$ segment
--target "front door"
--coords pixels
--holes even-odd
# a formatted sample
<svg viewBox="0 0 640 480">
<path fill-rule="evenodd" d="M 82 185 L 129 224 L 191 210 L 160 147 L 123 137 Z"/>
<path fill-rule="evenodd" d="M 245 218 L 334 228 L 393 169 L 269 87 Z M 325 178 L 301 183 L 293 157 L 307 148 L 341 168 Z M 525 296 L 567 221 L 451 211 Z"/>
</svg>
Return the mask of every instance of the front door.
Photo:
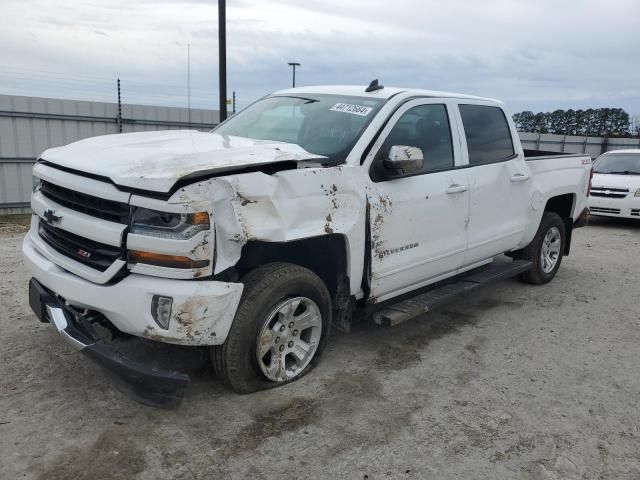
<svg viewBox="0 0 640 480">
<path fill-rule="evenodd" d="M 408 102 L 394 114 L 382 132 L 365 161 L 365 166 L 369 165 L 371 180 L 367 188 L 370 227 L 371 255 L 369 282 L 371 301 L 378 302 L 428 284 L 455 273 L 462 265 L 467 245 L 466 226 L 468 222 L 469 196 L 469 183 L 466 169 L 455 169 L 463 163 L 456 124 L 450 112 L 457 107 L 452 103 L 422 99 Z M 422 151 L 424 159 L 422 169 L 400 173 L 389 169 L 384 165 L 392 146 L 406 146 L 417 147 Z"/>
</svg>

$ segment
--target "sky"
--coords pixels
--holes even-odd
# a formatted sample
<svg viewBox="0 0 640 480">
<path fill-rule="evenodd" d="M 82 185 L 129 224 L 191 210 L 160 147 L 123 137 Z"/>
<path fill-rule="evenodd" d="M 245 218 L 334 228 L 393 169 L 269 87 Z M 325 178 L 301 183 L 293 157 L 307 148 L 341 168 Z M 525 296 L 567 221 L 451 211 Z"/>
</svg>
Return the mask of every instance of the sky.
<svg viewBox="0 0 640 480">
<path fill-rule="evenodd" d="M 620 107 L 632 114 L 640 114 L 640 0 L 396 0 L 227 0 L 227 43 L 228 97 L 236 90 L 238 109 L 270 92 L 291 86 L 291 61 L 302 63 L 297 72 L 297 85 L 342 84 L 367 84 L 376 77 L 383 85 L 443 90 L 499 98 L 514 112 L 523 110 L 544 111 L 572 108 Z M 121 78 L 123 102 L 187 107 L 187 51 L 190 44 L 191 107 L 218 108 L 218 58 L 217 1 L 207 0 L 0 0 L 0 93 L 105 101 L 116 100 L 116 79 Z"/>
</svg>

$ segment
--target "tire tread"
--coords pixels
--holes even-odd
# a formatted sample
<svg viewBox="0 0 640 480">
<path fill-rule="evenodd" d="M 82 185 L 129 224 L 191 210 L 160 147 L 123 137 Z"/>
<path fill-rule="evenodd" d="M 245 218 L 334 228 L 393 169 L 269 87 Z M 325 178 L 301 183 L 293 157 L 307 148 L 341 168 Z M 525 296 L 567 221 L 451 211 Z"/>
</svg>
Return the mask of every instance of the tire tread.
<svg viewBox="0 0 640 480">
<path fill-rule="evenodd" d="M 517 258 L 531 261 L 534 265 L 531 269 L 519 275 L 519 279 L 527 283 L 538 285 L 546 283 L 552 280 L 559 268 L 561 263 L 566 239 L 566 235 L 564 223 L 561 217 L 555 212 L 546 211 L 543 215 L 538 229 L 534 238 L 528 246 L 518 252 Z M 562 241 L 560 252 L 560 256 L 554 270 L 548 275 L 543 272 L 540 263 L 540 250 L 542 242 L 546 233 L 552 226 L 558 227 L 561 233 Z"/>
</svg>

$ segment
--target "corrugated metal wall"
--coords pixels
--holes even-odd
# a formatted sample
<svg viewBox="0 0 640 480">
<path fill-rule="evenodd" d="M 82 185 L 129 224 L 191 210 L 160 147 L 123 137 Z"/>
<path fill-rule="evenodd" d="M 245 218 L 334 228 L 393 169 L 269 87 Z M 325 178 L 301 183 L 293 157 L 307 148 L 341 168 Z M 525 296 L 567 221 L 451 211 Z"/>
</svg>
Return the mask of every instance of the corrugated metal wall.
<svg viewBox="0 0 640 480">
<path fill-rule="evenodd" d="M 67 144 L 88 137 L 117 133 L 117 104 L 4 95 L 0 95 L 0 213 L 20 212 L 28 206 L 32 188 L 31 169 L 36 157 L 48 148 Z M 122 132 L 132 132 L 190 128 L 209 131 L 218 122 L 218 111 L 180 108 L 134 105 L 122 105 Z"/>
<path fill-rule="evenodd" d="M 0 214 L 24 211 L 28 205 L 32 188 L 31 167 L 37 156 L 48 148 L 67 144 L 87 137 L 117 133 L 117 104 L 111 103 L 65 100 L 5 95 L 0 95 Z M 123 105 L 122 113 L 123 123 L 123 132 L 130 132 L 190 128 L 208 130 L 218 123 L 219 116 L 217 111 L 193 109 L 189 112 L 186 108 L 133 105 Z M 595 137 L 580 137 L 545 134 L 519 133 L 523 148 L 572 153 L 587 153 L 595 157 L 608 150 L 627 148 L 640 148 L 640 139 L 607 139 Z"/>
<path fill-rule="evenodd" d="M 636 138 L 609 138 L 595 137 L 569 136 L 549 134 L 525 133 L 521 132 L 519 135 L 523 148 L 528 149 L 570 153 L 585 153 L 594 158 L 606 151 L 621 149 L 636 149 L 640 148 L 640 139 Z"/>
</svg>

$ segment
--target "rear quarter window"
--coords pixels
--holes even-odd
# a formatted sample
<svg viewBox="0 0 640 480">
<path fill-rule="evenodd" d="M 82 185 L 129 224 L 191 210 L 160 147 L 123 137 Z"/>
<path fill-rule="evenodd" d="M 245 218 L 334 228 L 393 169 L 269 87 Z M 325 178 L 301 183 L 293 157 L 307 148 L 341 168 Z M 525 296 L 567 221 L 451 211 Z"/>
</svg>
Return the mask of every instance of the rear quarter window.
<svg viewBox="0 0 640 480">
<path fill-rule="evenodd" d="M 469 154 L 469 164 L 476 165 L 503 161 L 513 157 L 515 152 L 508 122 L 502 109 L 498 107 L 478 105 L 459 105 Z"/>
</svg>

